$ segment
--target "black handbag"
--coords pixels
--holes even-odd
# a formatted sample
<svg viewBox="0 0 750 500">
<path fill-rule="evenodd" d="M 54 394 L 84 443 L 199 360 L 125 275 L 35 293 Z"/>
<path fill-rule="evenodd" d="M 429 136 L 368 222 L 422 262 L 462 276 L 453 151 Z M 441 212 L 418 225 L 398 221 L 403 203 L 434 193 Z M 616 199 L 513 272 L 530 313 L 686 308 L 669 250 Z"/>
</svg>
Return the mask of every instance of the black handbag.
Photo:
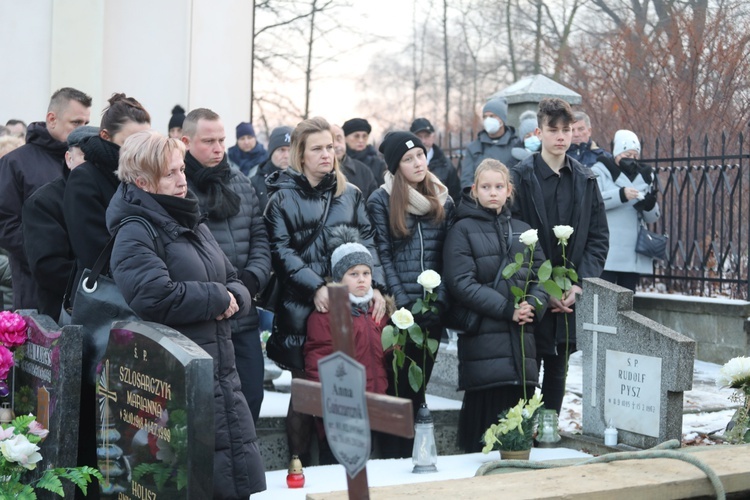
<svg viewBox="0 0 750 500">
<path fill-rule="evenodd" d="M 304 354 L 303 350 L 306 336 L 289 334 L 279 331 L 275 315 L 274 317 L 272 335 L 266 340 L 266 352 L 268 357 L 283 369 L 304 371 Z M 329 189 L 323 216 L 315 231 L 300 247 L 300 253 L 307 249 L 317 238 L 323 230 L 328 215 L 332 194 Z M 275 308 L 281 298 L 281 284 L 277 277 L 275 272 L 266 288 L 270 287 L 272 282 L 274 283 L 276 299 L 271 305 Z M 269 310 L 268 304 L 263 308 Z"/>
<path fill-rule="evenodd" d="M 636 246 L 636 252 L 652 259 L 668 261 L 667 252 L 668 237 L 666 234 L 662 235 L 648 230 L 643 219 L 639 217 L 640 223 Z"/>
<path fill-rule="evenodd" d="M 81 325 L 83 342 L 82 355 L 82 373 L 85 381 L 95 386 L 97 367 L 103 357 L 107 347 L 112 323 L 121 320 L 140 320 L 126 302 L 120 290 L 112 278 L 108 275 L 109 263 L 117 232 L 127 223 L 137 221 L 146 227 L 154 243 L 157 254 L 164 260 L 164 250 L 158 235 L 149 221 L 139 216 L 131 216 L 123 219 L 100 254 L 91 270 L 85 269 L 77 287 L 70 322 L 74 325 Z"/>
</svg>

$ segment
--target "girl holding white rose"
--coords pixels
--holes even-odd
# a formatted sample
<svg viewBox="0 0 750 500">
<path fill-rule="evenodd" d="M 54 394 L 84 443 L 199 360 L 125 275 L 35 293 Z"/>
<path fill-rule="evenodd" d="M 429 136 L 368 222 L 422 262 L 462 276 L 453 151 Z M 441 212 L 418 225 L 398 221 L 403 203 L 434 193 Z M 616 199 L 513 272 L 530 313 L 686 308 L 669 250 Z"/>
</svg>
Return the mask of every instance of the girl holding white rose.
<svg viewBox="0 0 750 500">
<path fill-rule="evenodd" d="M 370 218 L 376 231 L 375 240 L 383 269 L 388 293 L 394 296 L 397 308 L 411 310 L 417 300 L 425 297 L 426 291 L 434 289 L 438 299 L 434 304 L 439 311 L 437 315 L 430 311 L 415 316 L 415 322 L 434 339 L 440 340 L 444 326 L 440 315 L 447 310 L 448 296 L 444 285 L 439 285 L 439 275 L 421 285 L 416 279 L 426 270 L 434 270 L 438 275 L 442 273 L 444 240 L 453 217 L 454 205 L 446 187 L 429 171 L 425 147 L 418 137 L 406 131 L 396 131 L 386 135 L 380 147 L 385 158 L 388 170 L 385 175 L 385 183 L 370 196 L 367 205 Z M 412 399 L 415 413 L 424 399 L 423 391 L 414 392 L 409 384 L 405 370 L 398 378 L 398 396 Z M 411 456 L 413 440 L 394 438 L 394 446 L 386 447 L 383 454 L 389 458 Z M 421 349 L 409 341 L 404 349 L 408 357 L 419 360 L 423 359 Z M 392 355 L 387 355 L 386 364 L 389 374 L 389 394 L 395 395 L 396 391 L 391 360 Z M 424 388 L 429 380 L 434 361 L 428 354 L 424 372 Z"/>
<path fill-rule="evenodd" d="M 467 453 L 482 451 L 481 437 L 486 429 L 496 421 L 499 413 L 516 405 L 524 396 L 524 379 L 528 396 L 532 396 L 538 381 L 534 325 L 544 313 L 549 296 L 535 283 L 531 282 L 524 297 L 517 306 L 511 287 L 525 288 L 530 265 L 534 277 L 545 259 L 536 232 L 525 223 L 511 218 L 509 204 L 513 191 L 508 168 L 496 159 L 485 159 L 477 167 L 471 192 L 465 195 L 457 211 L 456 221 L 447 236 L 444 251 L 444 280 L 454 301 L 451 320 L 463 331 L 458 340 L 459 374 L 459 389 L 465 391 L 463 403 L 459 418 L 459 446 Z M 503 279 L 502 271 L 519 253 L 523 254 L 526 262 L 520 270 L 508 279 Z M 520 325 L 525 325 L 522 338 Z"/>
</svg>

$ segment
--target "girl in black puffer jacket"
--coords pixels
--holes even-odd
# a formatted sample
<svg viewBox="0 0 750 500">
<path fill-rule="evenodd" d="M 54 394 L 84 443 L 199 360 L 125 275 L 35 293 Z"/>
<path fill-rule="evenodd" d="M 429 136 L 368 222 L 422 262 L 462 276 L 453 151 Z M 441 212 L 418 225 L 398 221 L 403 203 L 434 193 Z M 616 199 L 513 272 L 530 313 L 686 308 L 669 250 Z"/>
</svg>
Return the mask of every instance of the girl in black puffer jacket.
<svg viewBox="0 0 750 500">
<path fill-rule="evenodd" d="M 549 296 L 533 283 L 528 292 L 542 302 L 542 307 L 536 310 L 532 305 L 535 301 L 523 301 L 516 307 L 511 285 L 523 289 L 528 270 L 526 266 L 508 280 L 502 279 L 501 271 L 519 253 L 523 253 L 525 248 L 518 237 L 530 227 L 526 224 L 510 218 L 510 211 L 506 203 L 513 193 L 508 170 L 500 161 L 487 159 L 478 166 L 470 195 L 466 194 L 457 211 L 457 219 L 447 236 L 444 251 L 444 280 L 455 303 L 452 310 L 455 326 L 465 331 L 459 337 L 458 347 L 459 363 L 459 389 L 466 391 L 459 419 L 459 444 L 468 454 L 483 449 L 479 438 L 491 424 L 496 422 L 498 413 L 515 405 L 523 396 L 523 363 L 521 346 L 520 325 L 524 324 L 525 370 L 528 398 L 532 396 L 538 381 L 533 323 L 543 315 Z M 533 257 L 534 277 L 545 258 L 540 245 L 536 245 Z"/>
<path fill-rule="evenodd" d="M 397 308 L 403 307 L 410 310 L 417 300 L 424 297 L 424 288 L 416 281 L 420 274 L 429 269 L 441 274 L 443 269 L 443 245 L 454 211 L 453 201 L 448 194 L 448 190 L 428 169 L 425 149 L 420 139 L 409 132 L 391 132 L 385 138 L 379 150 L 384 153 L 388 170 L 385 175 L 385 184 L 373 193 L 368 200 L 368 210 L 375 229 L 378 252 L 384 269 L 388 293 L 394 296 Z M 447 311 L 448 297 L 444 284 L 436 288 L 438 315 L 428 312 L 423 315 L 416 315 L 415 320 L 430 337 L 439 340 L 444 327 L 439 314 Z M 394 441 L 382 451 L 387 458 L 411 456 L 413 441 L 399 438 L 387 438 Z M 398 377 L 398 396 L 412 399 L 415 413 L 424 401 L 424 394 L 414 392 L 410 386 L 405 372 Z M 396 395 L 391 354 L 386 361 L 389 378 L 388 394 Z M 422 359 L 421 349 L 409 341 L 406 347 L 406 354 L 413 359 Z M 434 361 L 429 355 L 425 365 L 425 386 L 429 380 Z"/>
</svg>

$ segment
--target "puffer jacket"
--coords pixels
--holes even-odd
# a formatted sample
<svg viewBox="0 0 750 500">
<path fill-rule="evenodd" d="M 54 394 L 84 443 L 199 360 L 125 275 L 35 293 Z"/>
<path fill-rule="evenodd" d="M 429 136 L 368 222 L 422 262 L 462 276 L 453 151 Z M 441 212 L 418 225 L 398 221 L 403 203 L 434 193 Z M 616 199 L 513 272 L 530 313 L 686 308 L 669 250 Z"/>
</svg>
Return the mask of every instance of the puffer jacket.
<svg viewBox="0 0 750 500">
<path fill-rule="evenodd" d="M 304 175 L 292 168 L 270 174 L 266 182 L 271 193 L 264 215 L 269 237 L 273 269 L 282 288 L 275 309 L 272 344 L 283 344 L 285 352 L 295 345 L 298 349 L 292 364 L 290 360 L 282 361 L 269 352 L 270 358 L 291 368 L 302 370 L 304 366 L 301 349 L 306 331 L 307 318 L 314 309 L 313 299 L 317 290 L 326 284 L 325 277 L 330 275 L 330 250 L 326 243 L 333 228 L 344 225 L 355 228 L 359 231 L 361 241 L 372 253 L 374 262 L 373 277 L 373 287 L 383 291 L 385 282 L 374 240 L 374 229 L 367 215 L 361 193 L 357 188 L 348 183 L 343 195 L 335 196 L 336 178 L 332 172 L 325 177 L 314 188 Z M 314 235 L 324 215 L 327 194 L 330 190 L 332 196 L 328 214 L 323 228 L 313 242 L 302 248 L 308 239 Z"/>
<path fill-rule="evenodd" d="M 465 195 L 457 210 L 456 221 L 448 233 L 444 250 L 444 274 L 445 282 L 454 302 L 452 312 L 464 318 L 468 312 L 478 313 L 481 318 L 477 331 L 466 331 L 459 336 L 458 350 L 459 360 L 459 389 L 470 391 L 508 385 L 522 386 L 522 356 L 519 325 L 513 321 L 514 301 L 511 285 L 523 289 L 528 271 L 526 266 L 508 280 L 500 278 L 496 289 L 494 285 L 499 272 L 520 253 L 524 252 L 526 247 L 519 241 L 519 235 L 530 228 L 526 223 L 510 218 L 510 211 L 506 208 L 499 214 L 478 205 L 469 195 Z M 534 326 L 544 314 L 549 297 L 542 288 L 532 284 L 528 291 L 543 304 L 537 309 L 535 322 L 525 325 L 524 334 L 527 384 L 538 384 Z M 541 246 L 537 244 L 534 253 L 534 277 L 545 259 Z M 526 301 L 535 306 L 536 301 L 530 298 Z M 512 234 L 508 235 L 509 222 Z"/>
<path fill-rule="evenodd" d="M 233 167 L 229 181 L 229 188 L 241 197 L 239 214 L 223 220 L 219 220 L 209 217 L 205 222 L 224 253 L 236 269 L 238 276 L 253 296 L 265 287 L 269 280 L 271 263 L 267 232 L 253 187 L 249 179 Z M 249 314 L 238 319 L 230 319 L 233 332 L 238 333 L 253 331 L 258 328 L 258 312 L 253 303 Z M 189 177 L 187 186 L 198 198 L 201 211 L 205 212 L 208 204 L 207 193 L 199 190 Z"/>
<path fill-rule="evenodd" d="M 251 494 L 266 488 L 263 462 L 259 451 L 255 429 L 250 411 L 240 389 L 240 383 L 234 364 L 234 353 L 229 322 L 215 320 L 229 305 L 228 291 L 233 294 L 239 307 L 238 315 L 247 315 L 250 304 L 249 292 L 237 277 L 231 264 L 206 226 L 200 223 L 193 229 L 182 226 L 151 196 L 133 185 L 122 184 L 118 189 L 107 211 L 107 225 L 111 231 L 124 217 L 135 215 L 148 219 L 161 237 L 165 259 L 160 259 L 145 226 L 138 224 L 127 224 L 118 231 L 111 259 L 111 267 L 114 279 L 128 304 L 143 320 L 161 323 L 174 328 L 195 342 L 214 359 L 214 408 L 215 448 L 213 468 L 214 498 L 246 498 Z"/>
<path fill-rule="evenodd" d="M 370 312 L 352 306 L 352 332 L 355 354 L 355 359 L 364 365 L 366 369 L 366 391 L 384 395 L 388 385 L 385 367 L 384 356 L 381 339 L 381 334 L 384 327 L 388 322 L 388 316 L 384 316 L 378 324 Z M 319 381 L 318 361 L 324 357 L 334 352 L 331 334 L 330 314 L 313 311 L 308 319 L 307 330 L 307 340 L 304 347 L 305 363 L 305 376 L 308 380 Z"/>
<path fill-rule="evenodd" d="M 29 125 L 26 138 L 26 144 L 0 158 L 0 246 L 9 252 L 13 286 L 13 309 L 30 309 L 37 308 L 37 294 L 36 285 L 25 255 L 22 228 L 22 204 L 40 187 L 63 175 L 65 167 L 64 156 L 67 149 L 67 143 L 56 140 L 50 135 L 45 122 L 34 122 Z"/>
<path fill-rule="evenodd" d="M 443 267 L 443 246 L 446 235 L 454 216 L 454 202 L 449 196 L 444 204 L 445 216 L 442 222 L 436 224 L 429 217 L 407 214 L 406 219 L 407 226 L 412 235 L 406 238 L 395 238 L 391 232 L 389 219 L 390 213 L 390 195 L 382 186 L 372 194 L 367 203 L 368 212 L 376 233 L 376 240 L 378 252 L 384 271 L 388 293 L 394 296 L 397 308 L 405 307 L 410 310 L 416 300 L 423 297 L 424 289 L 416 280 L 423 271 L 430 269 L 442 275 Z M 438 299 L 438 307 L 442 313 L 447 310 L 448 296 L 445 287 L 442 283 L 437 289 Z"/>
<path fill-rule="evenodd" d="M 0 310 L 12 310 L 13 305 L 12 302 L 12 285 L 10 265 L 8 254 L 6 251 L 0 248 L 0 299 L 3 299 L 0 303 Z"/>
<path fill-rule="evenodd" d="M 586 167 L 592 167 L 598 160 L 599 156 L 603 155 L 608 158 L 613 159 L 612 155 L 599 146 L 591 139 L 585 143 L 571 144 L 566 154 Z"/>
</svg>

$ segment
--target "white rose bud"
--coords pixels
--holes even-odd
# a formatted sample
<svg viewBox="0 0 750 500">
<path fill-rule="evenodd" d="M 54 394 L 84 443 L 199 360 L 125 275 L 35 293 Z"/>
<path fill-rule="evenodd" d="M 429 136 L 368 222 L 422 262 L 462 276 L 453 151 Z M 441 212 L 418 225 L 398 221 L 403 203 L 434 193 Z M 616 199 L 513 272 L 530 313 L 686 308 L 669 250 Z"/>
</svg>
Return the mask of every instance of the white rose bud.
<svg viewBox="0 0 750 500">
<path fill-rule="evenodd" d="M 538 231 L 535 229 L 529 229 L 520 235 L 519 241 L 526 246 L 530 246 L 536 244 L 538 241 Z"/>
<path fill-rule="evenodd" d="M 558 225 L 553 227 L 554 234 L 557 239 L 563 241 L 567 241 L 573 233 L 574 229 L 570 226 L 566 225 Z"/>
<path fill-rule="evenodd" d="M 432 270 L 426 270 L 420 274 L 416 282 L 421 285 L 428 293 L 430 293 L 441 284 L 441 276 L 436 272 Z"/>
<path fill-rule="evenodd" d="M 414 323 L 414 319 L 410 311 L 402 307 L 402 308 L 396 311 L 391 317 L 392 321 L 396 327 L 402 330 L 405 330 L 411 327 Z"/>
<path fill-rule="evenodd" d="M 3 440 L 0 444 L 0 450 L 7 461 L 17 463 L 27 469 L 32 471 L 36 467 L 36 463 L 42 459 L 41 455 L 38 453 L 39 447 L 32 443 L 23 435 L 19 434 L 10 439 Z"/>
</svg>

